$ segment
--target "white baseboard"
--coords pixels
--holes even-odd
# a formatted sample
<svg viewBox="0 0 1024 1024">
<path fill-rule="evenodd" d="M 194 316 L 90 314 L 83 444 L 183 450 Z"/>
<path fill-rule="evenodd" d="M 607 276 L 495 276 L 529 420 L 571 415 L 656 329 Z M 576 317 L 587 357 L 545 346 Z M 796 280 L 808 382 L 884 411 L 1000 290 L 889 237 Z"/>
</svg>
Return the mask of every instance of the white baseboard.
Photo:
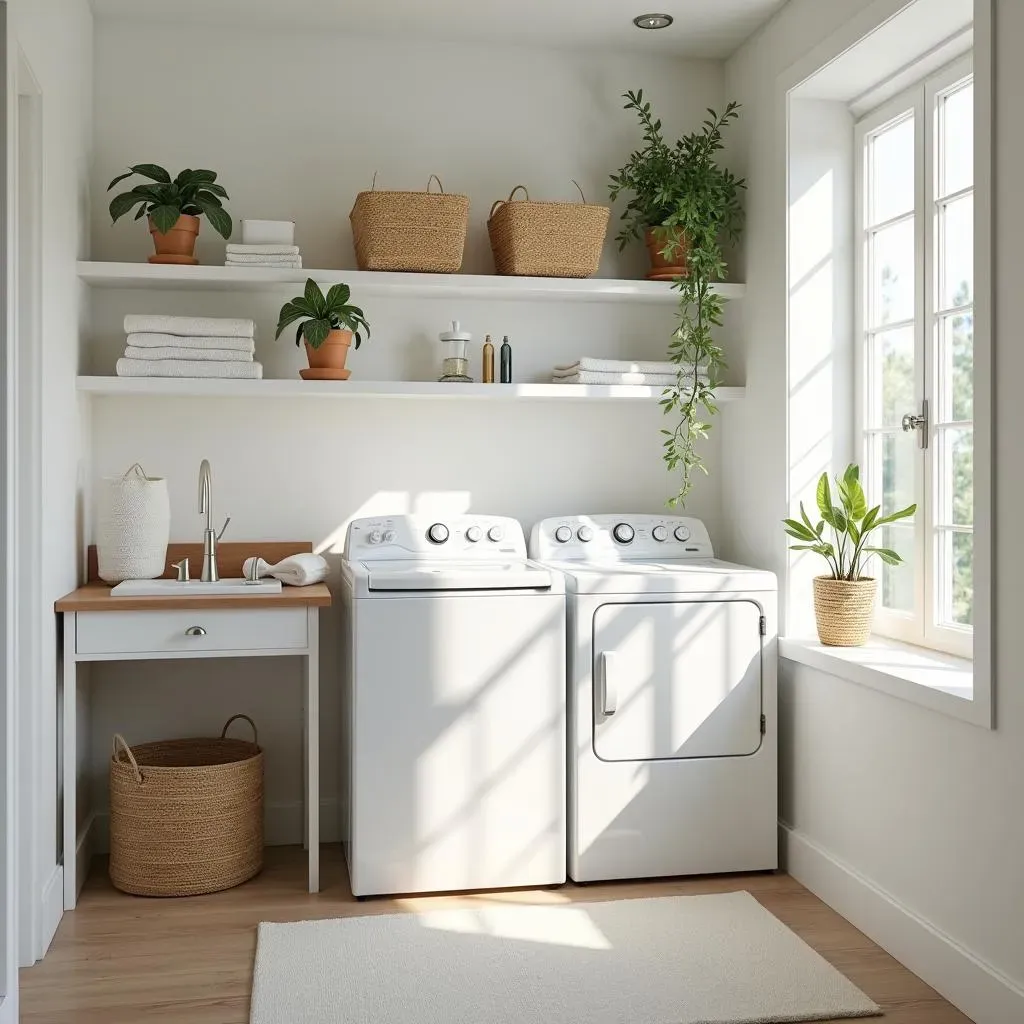
<svg viewBox="0 0 1024 1024">
<path fill-rule="evenodd" d="M 780 823 L 781 844 L 788 873 L 967 1015 L 976 1024 L 1007 1024 L 1011 1021 L 1024 1021 L 1024 987 L 995 968 L 869 879 L 800 832 Z"/>
<path fill-rule="evenodd" d="M 300 800 L 266 804 L 264 810 L 264 843 L 269 846 L 298 845 L 304 843 L 305 829 L 303 807 Z M 337 798 L 325 798 L 320 800 L 320 844 L 340 842 L 339 811 Z M 93 837 L 92 852 L 98 854 L 109 854 L 109 811 L 103 810 L 94 814 L 91 832 Z"/>
<path fill-rule="evenodd" d="M 0 1024 L 18 1024 L 18 1010 L 17 991 L 0 998 Z"/>
<path fill-rule="evenodd" d="M 40 947 L 36 952 L 36 960 L 41 959 L 48 950 L 64 913 L 63 868 L 57 864 L 43 889 L 41 905 L 42 909 L 42 926 L 40 936 Z"/>
</svg>

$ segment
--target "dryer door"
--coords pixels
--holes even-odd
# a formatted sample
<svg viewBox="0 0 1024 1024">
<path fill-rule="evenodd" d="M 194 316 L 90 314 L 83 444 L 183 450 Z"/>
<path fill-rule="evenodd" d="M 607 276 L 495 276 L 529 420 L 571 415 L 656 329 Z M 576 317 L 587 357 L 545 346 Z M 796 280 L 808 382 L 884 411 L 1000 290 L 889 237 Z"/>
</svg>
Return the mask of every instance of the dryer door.
<svg viewBox="0 0 1024 1024">
<path fill-rule="evenodd" d="M 609 761 L 698 758 L 751 755 L 761 743 L 762 665 L 761 609 L 753 601 L 712 601 L 606 604 L 596 610 L 593 621 L 594 749 L 599 758 Z"/>
</svg>

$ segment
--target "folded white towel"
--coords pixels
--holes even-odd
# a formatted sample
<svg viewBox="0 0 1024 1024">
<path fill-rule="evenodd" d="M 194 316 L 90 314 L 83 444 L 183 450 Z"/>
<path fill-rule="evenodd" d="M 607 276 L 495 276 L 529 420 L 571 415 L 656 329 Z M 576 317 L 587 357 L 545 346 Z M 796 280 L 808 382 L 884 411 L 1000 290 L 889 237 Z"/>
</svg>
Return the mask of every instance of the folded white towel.
<svg viewBox="0 0 1024 1024">
<path fill-rule="evenodd" d="M 555 372 L 564 371 L 571 373 L 582 371 L 629 373 L 675 374 L 679 366 L 669 361 L 636 361 L 590 358 L 584 357 L 571 364 L 563 364 L 555 366 Z"/>
<path fill-rule="evenodd" d="M 314 553 L 306 552 L 290 556 L 272 566 L 260 557 L 257 564 L 258 578 L 273 576 L 288 586 L 308 586 L 322 581 L 327 576 L 328 564 L 323 557 Z M 243 564 L 243 574 L 248 579 L 253 558 L 249 557 Z"/>
<path fill-rule="evenodd" d="M 228 379 L 262 379 L 263 373 L 262 363 L 256 362 L 234 361 L 166 360 L 139 360 L 128 358 L 119 358 L 116 365 L 116 375 L 123 377 L 223 378 Z"/>
<path fill-rule="evenodd" d="M 128 314 L 124 320 L 124 329 L 126 334 L 143 333 L 159 333 L 190 337 L 243 338 L 253 338 L 255 334 L 255 325 L 252 319 L 182 316 L 147 315 Z"/>
<path fill-rule="evenodd" d="M 293 245 L 257 244 L 249 244 L 229 243 L 226 247 L 226 253 L 230 256 L 259 255 L 298 256 L 300 252 L 299 246 Z"/>
<path fill-rule="evenodd" d="M 677 381 L 676 375 L 659 374 L 607 373 L 588 371 L 581 371 L 574 374 L 552 375 L 552 383 L 570 383 L 612 385 L 617 384 L 669 387 L 674 386 Z M 706 375 L 700 375 L 699 379 L 707 381 Z M 684 384 L 693 377 L 684 377 Z"/>
<path fill-rule="evenodd" d="M 269 266 L 284 265 L 291 267 L 301 267 L 302 263 L 301 256 L 284 254 L 259 254 L 247 255 L 228 253 L 225 260 L 225 265 L 265 265 Z"/>
<path fill-rule="evenodd" d="M 156 349 L 169 348 L 192 350 L 228 350 L 240 354 L 229 358 L 241 358 L 254 352 L 254 341 L 252 336 L 244 337 L 218 337 L 184 336 L 162 333 L 143 332 L 127 334 L 127 344 L 136 348 Z"/>
<path fill-rule="evenodd" d="M 129 359 L 150 361 L 167 360 L 183 360 L 233 362 L 252 362 L 254 354 L 230 349 L 213 349 L 177 347 L 138 347 L 128 344 L 123 355 Z"/>
<path fill-rule="evenodd" d="M 225 266 L 232 267 L 259 268 L 288 269 L 301 269 L 302 265 L 301 259 L 295 259 L 287 258 L 281 259 L 273 258 L 261 259 L 258 261 L 243 262 L 229 258 L 225 260 Z"/>
</svg>

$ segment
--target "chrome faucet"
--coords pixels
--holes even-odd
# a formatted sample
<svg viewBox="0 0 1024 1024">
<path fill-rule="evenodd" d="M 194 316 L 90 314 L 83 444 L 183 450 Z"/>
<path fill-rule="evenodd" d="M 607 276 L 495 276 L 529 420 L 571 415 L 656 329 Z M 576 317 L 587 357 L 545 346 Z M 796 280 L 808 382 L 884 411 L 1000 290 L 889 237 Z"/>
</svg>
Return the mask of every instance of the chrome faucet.
<svg viewBox="0 0 1024 1024">
<path fill-rule="evenodd" d="M 231 518 L 227 516 L 219 534 L 213 528 L 212 495 L 212 485 L 210 465 L 207 459 L 202 459 L 199 472 L 199 512 L 206 515 L 206 526 L 204 531 L 203 558 L 201 582 L 216 582 L 220 579 L 217 560 L 217 545 L 227 528 Z"/>
</svg>

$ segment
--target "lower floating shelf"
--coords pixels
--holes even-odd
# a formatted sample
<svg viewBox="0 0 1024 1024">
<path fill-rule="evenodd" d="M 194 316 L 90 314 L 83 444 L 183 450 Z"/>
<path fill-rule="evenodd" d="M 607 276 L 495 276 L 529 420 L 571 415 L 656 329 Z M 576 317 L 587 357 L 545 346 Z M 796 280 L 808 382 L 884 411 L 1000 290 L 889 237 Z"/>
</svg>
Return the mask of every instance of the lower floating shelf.
<svg viewBox="0 0 1024 1024">
<path fill-rule="evenodd" d="M 304 381 L 300 379 L 246 380 L 81 376 L 76 379 L 78 392 L 110 396 L 148 395 L 174 397 L 271 398 L 354 398 L 383 397 L 487 399 L 503 400 L 518 399 L 613 400 L 648 401 L 659 399 L 664 389 L 659 386 L 635 385 L 593 385 L 537 383 L 489 384 L 451 384 L 425 381 Z M 741 387 L 720 387 L 715 391 L 718 403 L 741 400 L 746 390 Z"/>
</svg>

